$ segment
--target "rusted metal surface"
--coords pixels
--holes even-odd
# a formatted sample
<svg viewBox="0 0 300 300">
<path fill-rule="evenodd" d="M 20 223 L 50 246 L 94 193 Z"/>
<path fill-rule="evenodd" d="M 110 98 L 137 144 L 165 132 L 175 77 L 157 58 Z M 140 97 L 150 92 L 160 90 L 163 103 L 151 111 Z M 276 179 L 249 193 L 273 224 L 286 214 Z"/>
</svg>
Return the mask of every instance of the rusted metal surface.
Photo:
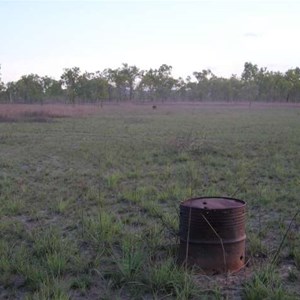
<svg viewBox="0 0 300 300">
<path fill-rule="evenodd" d="M 223 197 L 204 197 L 200 198 L 195 198 L 187 200 L 181 203 L 180 208 L 180 223 L 179 227 L 180 235 L 180 240 L 179 259 L 181 263 L 186 263 L 191 266 L 197 266 L 203 270 L 206 274 L 213 274 L 231 272 L 237 271 L 242 268 L 245 262 L 245 223 L 246 205 L 244 201 L 236 199 Z"/>
</svg>

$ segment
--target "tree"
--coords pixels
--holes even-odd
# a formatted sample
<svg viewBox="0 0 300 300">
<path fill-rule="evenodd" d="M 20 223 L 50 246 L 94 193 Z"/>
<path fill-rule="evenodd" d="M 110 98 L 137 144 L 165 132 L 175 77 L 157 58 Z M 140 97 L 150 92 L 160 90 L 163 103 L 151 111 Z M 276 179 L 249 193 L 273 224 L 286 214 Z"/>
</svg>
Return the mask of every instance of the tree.
<svg viewBox="0 0 300 300">
<path fill-rule="evenodd" d="M 126 75 L 122 72 L 120 68 L 116 69 L 105 69 L 103 73 L 104 75 L 111 87 L 110 92 L 110 98 L 112 98 L 116 97 L 118 102 L 119 101 L 126 100 L 127 96 L 127 80 Z"/>
<path fill-rule="evenodd" d="M 129 88 L 129 100 L 133 100 L 134 96 L 134 90 L 136 81 L 141 75 L 141 71 L 135 66 L 130 66 L 126 63 L 123 63 L 122 67 L 123 68 L 119 70 L 119 75 L 121 75 L 123 80 L 124 80 L 124 83 L 126 83 L 126 87 Z"/>
<path fill-rule="evenodd" d="M 31 75 L 23 75 L 16 83 L 14 89 L 15 87 L 16 92 L 15 96 L 16 96 L 18 101 L 19 100 L 23 101 L 26 103 L 40 102 L 42 105 L 44 98 L 42 80 L 38 75 L 34 74 L 29 74 Z"/>
<path fill-rule="evenodd" d="M 2 83 L 1 65 L 0 66 L 0 100 L 2 99 L 5 91 L 5 86 L 3 82 Z"/>
<path fill-rule="evenodd" d="M 286 102 L 289 102 L 290 100 L 295 101 L 300 98 L 300 69 L 298 66 L 297 68 L 288 70 L 285 74 L 284 78 L 287 80 L 288 92 L 286 98 Z"/>
<path fill-rule="evenodd" d="M 211 80 L 216 78 L 216 77 L 209 68 L 205 70 L 205 69 L 201 71 L 203 72 L 193 72 L 193 74 L 198 82 L 196 86 L 196 92 L 197 98 L 201 101 L 206 100 L 210 100 L 211 96 Z"/>
<path fill-rule="evenodd" d="M 91 86 L 91 81 L 93 74 L 93 73 L 86 72 L 82 74 L 78 77 L 78 78 L 76 90 L 77 91 L 77 95 L 80 100 L 85 102 L 92 101 L 92 94 L 93 92 Z"/>
<path fill-rule="evenodd" d="M 271 92 L 271 97 L 273 100 L 274 101 L 284 101 L 288 100 L 289 97 L 288 96 L 290 87 L 291 87 L 289 82 L 285 75 L 283 73 L 279 72 L 270 72 L 270 79 L 272 82 L 272 88 L 269 93 Z"/>
<path fill-rule="evenodd" d="M 191 76 L 187 76 L 186 80 L 186 96 L 187 100 L 192 101 L 198 100 L 197 99 L 197 83 L 193 81 L 192 80 Z"/>
<path fill-rule="evenodd" d="M 175 85 L 175 89 L 178 101 L 179 100 L 185 100 L 187 96 L 187 85 L 186 83 L 182 77 L 179 77 L 177 81 L 176 79 Z"/>
<path fill-rule="evenodd" d="M 0 98 L 11 103 L 21 101 L 26 103 L 50 101 L 57 101 L 66 96 L 68 101 L 74 104 L 75 100 L 86 102 L 98 102 L 102 104 L 104 100 L 113 100 L 122 101 L 138 99 L 142 100 L 159 100 L 164 101 L 170 99 L 175 100 L 204 101 L 249 101 L 249 106 L 254 101 L 273 101 L 300 102 L 300 68 L 298 67 L 288 70 L 284 73 L 271 71 L 250 62 L 245 62 L 241 77 L 233 75 L 229 78 L 216 77 L 209 68 L 193 72 L 194 80 L 189 76 L 185 79 L 181 78 L 175 79 L 172 75 L 172 66 L 163 63 L 158 69 L 141 70 L 134 65 L 130 66 L 126 63 L 115 69 L 107 69 L 93 73 L 87 72 L 82 73 L 78 67 L 64 69 L 60 81 L 47 76 L 41 77 L 35 74 L 24 75 L 17 81 L 3 84 L 0 71 Z"/>
<path fill-rule="evenodd" d="M 255 65 L 250 62 L 245 62 L 244 67 L 244 69 L 241 76 L 241 79 L 246 82 L 255 80 L 256 77 L 258 73 L 258 69 L 257 65 Z"/>
<path fill-rule="evenodd" d="M 205 69 L 203 70 L 201 71 L 203 72 L 193 72 L 193 74 L 199 83 L 200 82 L 206 82 L 210 80 L 211 78 L 215 77 L 215 76 L 210 69 Z"/>
<path fill-rule="evenodd" d="M 91 86 L 93 93 L 93 99 L 95 99 L 95 101 L 100 101 L 102 106 L 103 101 L 109 98 L 109 84 L 108 82 L 102 74 L 101 72 L 96 72 L 93 77 L 91 81 Z"/>
<path fill-rule="evenodd" d="M 60 81 L 58 81 L 50 77 L 46 76 L 45 76 L 41 78 L 43 89 L 44 97 L 49 100 L 56 100 L 61 97 L 63 96 L 62 82 Z"/>
<path fill-rule="evenodd" d="M 6 85 L 6 90 L 7 98 L 8 98 L 10 103 L 12 103 L 16 100 L 17 96 L 17 90 L 16 83 L 14 82 L 8 82 Z"/>
<path fill-rule="evenodd" d="M 68 99 L 71 102 L 69 103 L 75 104 L 75 100 L 78 95 L 79 81 L 81 71 L 80 70 L 78 67 L 74 67 L 72 68 L 66 68 L 65 67 L 64 72 L 61 76 L 62 83 L 65 85 Z"/>
<path fill-rule="evenodd" d="M 176 89 L 176 81 L 171 75 L 172 67 L 168 65 L 164 64 L 157 69 L 151 69 L 147 71 L 143 72 L 142 78 L 139 87 L 140 92 L 147 95 L 150 100 L 159 99 L 163 101 L 169 98 L 171 94 L 173 89 Z"/>
<path fill-rule="evenodd" d="M 243 82 L 242 89 L 242 96 L 244 100 L 248 100 L 249 102 L 250 107 L 252 102 L 252 101 L 257 99 L 259 94 L 257 80 L 258 70 L 259 72 L 257 65 L 255 65 L 247 61 L 244 65 L 244 69 L 241 76 L 242 84 Z"/>
<path fill-rule="evenodd" d="M 173 88 L 175 88 L 176 82 L 176 81 L 171 75 L 172 70 L 172 66 L 164 64 L 159 67 L 158 71 L 158 75 L 157 94 L 158 96 L 162 101 L 167 100 L 170 96 L 172 92 Z"/>
<path fill-rule="evenodd" d="M 79 76 L 78 83 L 78 96 L 85 101 L 88 102 L 93 101 L 91 102 L 96 102 L 101 101 L 101 103 L 106 99 L 108 98 L 108 82 L 102 75 L 99 71 L 95 73 L 90 73 L 86 72 Z"/>
<path fill-rule="evenodd" d="M 157 74 L 157 70 L 149 69 L 151 70 L 145 71 L 143 73 L 142 78 L 139 84 L 138 88 L 141 94 L 143 95 L 142 98 L 146 97 L 153 101 L 155 97 L 156 88 L 158 80 Z"/>
<path fill-rule="evenodd" d="M 0 91 L 1 93 L 3 89 L 4 91 L 4 85 L 2 81 L 1 67 L 1 64 L 0 67 Z"/>
<path fill-rule="evenodd" d="M 230 78 L 227 82 L 228 86 L 229 100 L 232 101 L 236 101 L 240 99 L 241 87 L 242 86 L 241 82 L 237 77 L 235 74 L 232 74 Z"/>
</svg>

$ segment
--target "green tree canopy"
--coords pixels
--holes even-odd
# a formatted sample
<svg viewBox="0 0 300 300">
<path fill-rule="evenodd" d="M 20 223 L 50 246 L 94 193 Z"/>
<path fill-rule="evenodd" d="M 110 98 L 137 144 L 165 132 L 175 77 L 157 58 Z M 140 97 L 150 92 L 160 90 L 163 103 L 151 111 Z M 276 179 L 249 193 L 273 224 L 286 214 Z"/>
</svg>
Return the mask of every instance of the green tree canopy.
<svg viewBox="0 0 300 300">
<path fill-rule="evenodd" d="M 65 67 L 64 72 L 61 76 L 61 79 L 64 86 L 65 86 L 67 94 L 69 101 L 73 104 L 75 104 L 75 100 L 78 95 L 79 86 L 79 82 L 80 74 L 81 72 L 79 67 L 74 67 L 72 68 L 66 68 Z"/>
<path fill-rule="evenodd" d="M 174 78 L 172 74 L 172 66 L 163 64 L 157 68 L 151 68 L 147 70 L 141 70 L 137 66 L 124 63 L 118 68 L 113 69 L 109 68 L 94 73 L 88 72 L 82 73 L 78 67 L 64 69 L 59 81 L 47 76 L 41 77 L 35 74 L 24 75 L 17 81 L 3 84 L 0 71 L 0 97 L 2 101 L 31 103 L 57 101 L 65 99 L 74 104 L 76 100 L 81 103 L 111 101 L 129 101 L 133 100 L 142 101 L 146 100 L 157 101 L 173 100 L 184 101 L 249 101 L 250 105 L 254 101 L 275 101 L 300 102 L 300 67 L 292 68 L 283 73 L 271 71 L 264 67 L 260 67 L 250 62 L 245 62 L 241 76 L 233 75 L 229 78 L 218 77 L 209 69 L 203 69 L 192 73 L 193 76 Z"/>
</svg>

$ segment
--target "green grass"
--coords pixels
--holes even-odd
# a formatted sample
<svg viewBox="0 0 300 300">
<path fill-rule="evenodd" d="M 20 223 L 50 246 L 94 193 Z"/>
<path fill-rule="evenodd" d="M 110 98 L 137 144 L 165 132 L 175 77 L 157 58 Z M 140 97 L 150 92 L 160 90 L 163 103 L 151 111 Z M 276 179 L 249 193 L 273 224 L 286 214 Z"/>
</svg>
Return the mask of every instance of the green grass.
<svg viewBox="0 0 300 300">
<path fill-rule="evenodd" d="M 267 299 L 291 299 L 286 293 L 281 283 L 278 275 L 274 269 L 270 267 L 261 270 L 257 270 L 255 275 L 253 276 L 252 280 L 246 283 L 244 291 L 244 297 L 246 300 Z"/>
<path fill-rule="evenodd" d="M 300 183 L 300 127 L 299 108 L 278 107 L 274 108 L 227 106 L 185 106 L 181 105 L 159 106 L 154 112 L 151 106 L 121 106 L 105 107 L 96 115 L 84 118 L 60 118 L 48 123 L 26 122 L 0 123 L 0 298 L 24 299 L 198 299 L 296 299 L 300 297 L 298 281 L 300 277 L 299 227 L 300 217 L 296 218 L 289 231 L 275 265 L 271 263 L 292 218 L 299 207 Z M 179 203 L 192 196 L 217 196 L 239 197 L 247 202 L 247 243 L 246 260 L 250 264 L 238 277 L 221 275 L 208 278 L 192 270 L 185 270 L 176 264 L 178 239 Z"/>
</svg>

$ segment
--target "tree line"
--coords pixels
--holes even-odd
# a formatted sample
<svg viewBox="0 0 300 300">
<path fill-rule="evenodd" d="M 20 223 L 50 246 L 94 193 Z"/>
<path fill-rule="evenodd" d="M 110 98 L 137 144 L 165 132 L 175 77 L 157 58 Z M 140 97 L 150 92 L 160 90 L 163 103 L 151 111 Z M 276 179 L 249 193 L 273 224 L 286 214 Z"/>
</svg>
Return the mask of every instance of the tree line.
<svg viewBox="0 0 300 300">
<path fill-rule="evenodd" d="M 19 80 L 3 83 L 0 76 L 0 101 L 11 103 L 47 103 L 51 102 L 78 103 L 101 103 L 105 101 L 116 101 L 121 102 L 130 101 L 235 101 L 300 102 L 300 68 L 289 69 L 286 73 L 270 71 L 265 68 L 261 68 L 250 62 L 246 62 L 241 76 L 233 75 L 229 78 L 218 77 L 209 68 L 201 71 L 196 71 L 185 79 L 172 77 L 172 66 L 165 64 L 156 69 L 142 70 L 135 66 L 131 66 L 126 63 L 116 69 L 109 68 L 95 73 L 83 72 L 77 67 L 64 69 L 59 80 L 46 76 L 40 76 L 35 74 L 23 75 Z"/>
</svg>

